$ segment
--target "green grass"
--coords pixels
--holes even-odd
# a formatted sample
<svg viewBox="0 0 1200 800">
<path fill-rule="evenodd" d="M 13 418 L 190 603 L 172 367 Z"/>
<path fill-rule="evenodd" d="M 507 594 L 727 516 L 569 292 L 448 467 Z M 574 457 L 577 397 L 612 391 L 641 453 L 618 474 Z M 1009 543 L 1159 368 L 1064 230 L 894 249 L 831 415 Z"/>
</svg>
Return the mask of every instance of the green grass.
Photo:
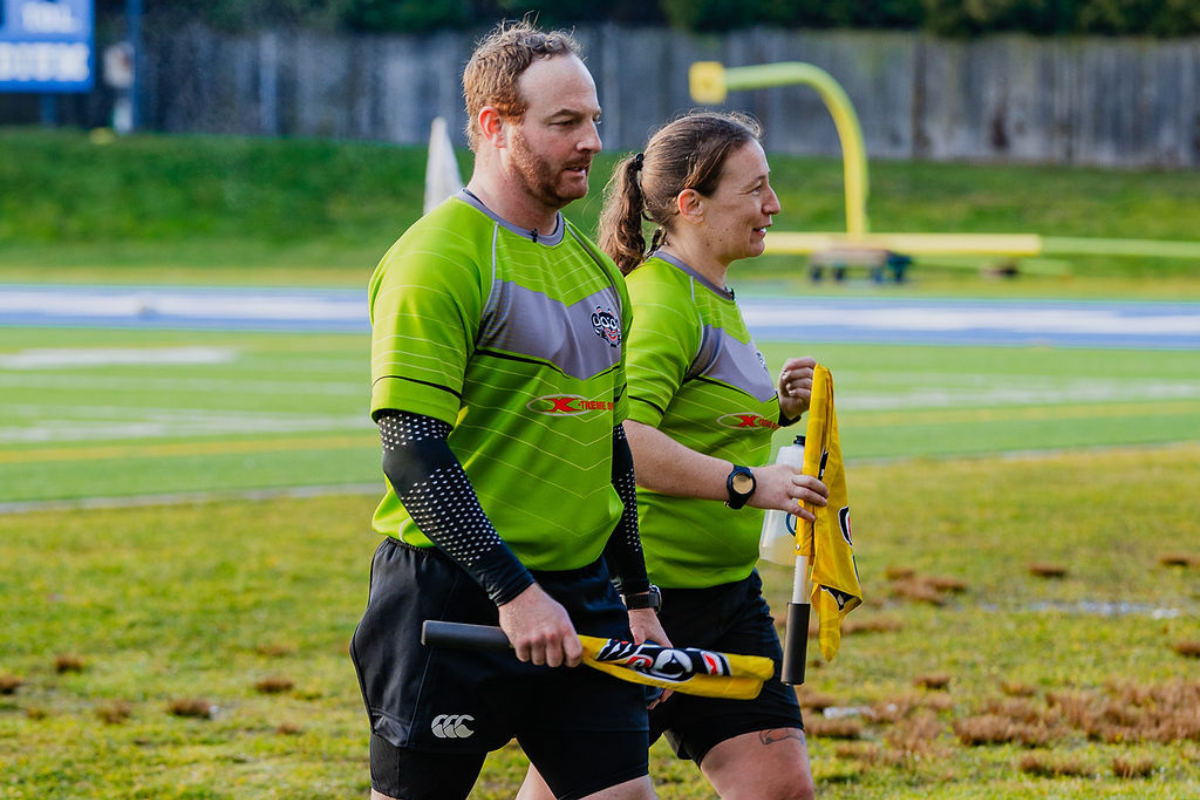
<svg viewBox="0 0 1200 800">
<path fill-rule="evenodd" d="M 1200 498 L 1194 488 L 1200 469 L 1200 354 L 1189 352 L 762 343 L 769 364 L 802 352 L 816 355 L 835 372 L 866 604 L 848 622 L 877 632 L 848 633 L 834 663 L 809 666 L 809 687 L 844 707 L 871 706 L 896 718 L 865 723 L 854 742 L 837 740 L 816 711 L 807 711 L 814 774 L 824 799 L 1194 798 L 1200 793 L 1200 724 L 1165 742 L 1086 731 L 1055 717 L 1054 698 L 1075 692 L 1101 704 L 1200 682 L 1200 663 L 1174 649 L 1200 640 Z M 225 798 L 364 796 L 367 790 L 366 724 L 345 647 L 365 601 L 373 493 L 317 498 L 0 515 L 0 693 L 0 752 L 2 797 Z M 376 259 L 420 210 L 424 149 L 356 143 L 138 136 L 99 146 L 80 133 L 0 129 L 0 282 L 186 283 L 364 286 Z M 228 363 L 0 370 L 0 502 L 325 485 L 380 484 L 377 437 L 366 416 L 367 339 L 359 335 L 4 328 L 0 356 L 41 348 L 227 347 Z M 1057 235 L 1192 239 L 1200 208 L 1194 174 L 881 163 L 872 165 L 872 226 L 877 230 L 1034 232 Z M 983 283 L 973 273 L 921 265 L 911 286 L 810 286 L 797 260 L 772 258 L 737 265 L 730 277 L 741 291 L 1200 298 L 1195 263 L 1093 258 L 1072 262 L 1072 274 Z M 842 211 L 840 162 L 772 158 L 785 209 L 778 230 L 837 229 Z M 1001 682 L 1026 684 L 1048 744 L 967 747 L 953 730 L 1001 701 Z M 659 797 L 686 800 L 712 796 L 690 765 L 674 761 L 661 741 L 651 754 Z M 491 757 L 475 796 L 511 798 L 526 764 L 512 746 Z M 942 605 L 910 602 L 889 574 L 900 568 L 966 585 Z M 593 226 L 610 156 L 598 165 L 591 196 L 568 213 Z M 767 564 L 763 572 L 771 605 L 782 609 L 791 584 L 787 571 Z M 168 704 L 191 697 L 217 709 L 210 720 L 172 716 Z M 1116 757 L 1149 762 L 1146 779 L 1114 778 Z M 1109 602 L 1129 602 L 1136 614 L 1102 618 L 1083 611 Z M 921 691 L 913 681 L 938 672 L 950 678 L 947 692 Z M 1027 568 L 1034 561 L 1066 568 L 1061 580 L 1038 579 Z M 293 688 L 265 695 L 255 685 L 273 677 Z M 1084 452 L 1028 458 L 1022 451 L 1086 448 Z M 83 671 L 57 671 L 59 655 L 80 659 Z M 1082 776 L 1044 779 L 1033 774 L 1071 767 Z M 1192 567 L 1164 567 L 1159 558 L 1181 553 Z M 1031 752 L 1043 767 L 1020 768 Z"/>
<path fill-rule="evenodd" d="M 216 492 L 300 486 L 380 483 L 378 437 L 367 415 L 368 343 L 366 335 L 341 335 L 183 331 L 6 328 L 0 356 L 56 349 L 95 351 L 126 349 L 146 354 L 173 347 L 209 347 L 229 354 L 229 362 L 213 364 L 140 364 L 23 368 L 0 366 L 0 413 L 7 422 L 0 432 L 0 502 L 188 492 Z M 764 354 L 773 367 L 791 355 L 814 354 L 834 372 L 839 399 L 839 419 L 845 451 L 854 459 L 987 454 L 1001 452 L 1195 441 L 1200 437 L 1200 352 L 924 346 L 762 344 Z M 794 430 L 776 434 L 776 445 L 787 443 Z"/>
<path fill-rule="evenodd" d="M 833 663 L 810 665 L 808 686 L 842 707 L 903 705 L 896 722 L 867 723 L 853 743 L 820 735 L 821 715 L 810 710 L 812 768 L 824 800 L 1087 798 L 1187 799 L 1200 793 L 1200 730 L 1181 741 L 1108 743 L 1067 726 L 1043 747 L 963 745 L 953 728 L 1002 697 L 1001 682 L 1028 684 L 1031 706 L 1043 710 L 1055 692 L 1107 698 L 1118 684 L 1135 684 L 1144 694 L 1200 679 L 1200 662 L 1173 652 L 1177 642 L 1200 640 L 1200 496 L 1194 491 L 1200 450 L 1194 446 L 1021 460 L 920 461 L 851 467 L 849 478 L 866 604 L 847 623 L 890 622 L 891 631 L 850 633 Z M 367 569 L 375 538 L 365 531 L 374 498 L 359 496 L 0 516 L 0 675 L 23 680 L 12 694 L 0 695 L 0 785 L 6 798 L 226 798 L 366 796 L 367 787 L 366 721 L 345 647 L 365 601 Z M 894 597 L 887 572 L 900 567 L 964 582 L 966 590 L 941 607 Z M 671 758 L 661 742 L 652 753 L 652 771 L 663 800 L 689 800 L 712 796 L 694 769 Z M 518 749 L 506 748 L 491 757 L 475 797 L 511 798 L 525 766 Z M 1051 763 L 1073 758 L 1085 777 L 1038 778 L 1021 771 L 1020 760 L 1031 753 Z M 1081 601 L 1125 601 L 1141 612 L 1107 619 L 1078 612 Z M 781 609 L 791 581 L 785 569 L 769 566 L 764 577 L 771 605 Z M 1118 757 L 1149 759 L 1153 770 L 1143 779 L 1114 778 L 1110 765 Z M 195 697 L 218 709 L 210 720 L 168 714 L 170 702 Z M 1065 566 L 1062 580 L 1037 579 L 1026 568 L 1034 560 Z M 921 691 L 913 681 L 939 671 L 951 678 L 946 691 Z M 255 685 L 273 675 L 293 683 L 287 691 L 264 695 Z M 1169 552 L 1197 557 L 1193 567 L 1163 567 L 1158 559 Z M 73 655 L 85 664 L 81 672 L 57 672 L 56 656 Z M 125 721 L 101 721 L 121 704 L 129 711 Z M 1175 609 L 1180 615 L 1151 619 L 1153 608 Z"/>
<path fill-rule="evenodd" d="M 385 249 L 421 213 L 425 149 L 369 143 L 189 136 L 135 136 L 95 145 L 82 132 L 0 129 L 0 186 L 0 281 L 362 284 Z M 1194 172 L 1120 171 L 877 161 L 871 166 L 871 225 L 878 231 L 1029 232 L 1046 235 L 1193 240 L 1200 207 Z M 946 271 L 930 263 L 917 265 L 914 284 L 901 292 L 1200 297 L 1197 263 L 1183 260 L 1090 257 L 1072 260 L 1070 277 L 1026 275 L 1015 281 L 981 283 L 974 269 Z M 844 230 L 841 161 L 772 155 L 773 177 L 785 211 L 776 218 L 777 230 Z M 745 284 L 809 289 L 800 258 L 771 257 L 736 266 L 735 277 Z M 567 213 L 587 229 L 593 229 L 615 154 L 604 154 L 596 163 L 591 196 L 571 206 Z M 469 175 L 470 153 L 460 152 L 460 167 Z"/>
</svg>

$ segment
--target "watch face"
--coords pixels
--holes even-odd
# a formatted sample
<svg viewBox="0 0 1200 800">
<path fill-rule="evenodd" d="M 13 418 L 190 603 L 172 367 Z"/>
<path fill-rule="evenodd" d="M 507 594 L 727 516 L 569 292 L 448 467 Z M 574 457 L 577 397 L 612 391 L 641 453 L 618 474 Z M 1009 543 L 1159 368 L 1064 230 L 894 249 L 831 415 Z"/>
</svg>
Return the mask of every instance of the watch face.
<svg viewBox="0 0 1200 800">
<path fill-rule="evenodd" d="M 749 493 L 754 490 L 755 482 L 753 476 L 749 474 L 740 472 L 732 475 L 731 482 L 733 491 L 740 495 L 744 495 Z"/>
</svg>

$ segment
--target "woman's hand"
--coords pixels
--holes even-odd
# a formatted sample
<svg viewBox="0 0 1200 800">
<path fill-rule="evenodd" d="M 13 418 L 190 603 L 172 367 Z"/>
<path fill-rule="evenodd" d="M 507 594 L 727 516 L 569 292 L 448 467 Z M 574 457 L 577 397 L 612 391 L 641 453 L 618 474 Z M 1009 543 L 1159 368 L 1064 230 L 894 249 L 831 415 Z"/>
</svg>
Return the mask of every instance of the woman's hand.
<svg viewBox="0 0 1200 800">
<path fill-rule="evenodd" d="M 814 521 L 815 516 L 800 505 L 800 501 L 813 506 L 826 506 L 829 491 L 823 482 L 812 476 L 803 475 L 799 468 L 786 464 L 774 464 L 767 466 L 753 468 L 757 488 L 747 503 L 751 506 L 767 510 L 776 509 L 795 515 L 807 521 Z"/>
<path fill-rule="evenodd" d="M 807 356 L 787 360 L 781 371 L 777 392 L 781 411 L 786 418 L 793 420 L 798 418 L 807 411 L 810 405 L 815 367 L 817 362 L 814 358 Z"/>
</svg>

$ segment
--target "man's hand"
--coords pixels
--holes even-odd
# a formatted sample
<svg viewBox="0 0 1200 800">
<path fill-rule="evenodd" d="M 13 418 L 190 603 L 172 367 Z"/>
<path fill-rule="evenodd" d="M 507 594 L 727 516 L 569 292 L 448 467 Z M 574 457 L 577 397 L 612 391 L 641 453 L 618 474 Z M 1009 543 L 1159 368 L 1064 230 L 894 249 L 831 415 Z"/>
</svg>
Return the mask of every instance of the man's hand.
<svg viewBox="0 0 1200 800">
<path fill-rule="evenodd" d="M 635 644 L 642 644 L 648 640 L 665 647 L 673 647 L 658 619 L 656 612 L 651 609 L 636 609 L 628 611 L 629 621 Z"/>
<path fill-rule="evenodd" d="M 637 609 L 628 611 L 629 621 L 635 644 L 641 644 L 648 641 L 667 647 L 673 647 L 659 621 L 657 613 L 651 609 Z M 648 708 L 652 709 L 662 703 L 672 694 L 673 690 L 665 688 L 662 693 L 649 704 Z"/>
<path fill-rule="evenodd" d="M 582 661 L 582 647 L 572 623 L 565 609 L 535 582 L 508 602 L 499 607 L 499 624 L 511 642 L 518 658 L 539 665 L 576 667 Z"/>
<path fill-rule="evenodd" d="M 817 362 L 813 357 L 790 358 L 784 365 L 781 371 L 778 388 L 778 396 L 781 410 L 786 419 L 796 419 L 808 410 L 811 398 L 815 366 Z"/>
</svg>

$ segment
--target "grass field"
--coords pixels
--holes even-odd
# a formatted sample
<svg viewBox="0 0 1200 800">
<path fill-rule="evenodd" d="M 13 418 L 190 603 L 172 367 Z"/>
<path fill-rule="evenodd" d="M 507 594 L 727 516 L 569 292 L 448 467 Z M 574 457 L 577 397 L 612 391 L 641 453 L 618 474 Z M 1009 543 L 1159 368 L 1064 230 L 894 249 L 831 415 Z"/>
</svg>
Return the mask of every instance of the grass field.
<svg viewBox="0 0 1200 800">
<path fill-rule="evenodd" d="M 0 547 L 0 798 L 321 798 L 367 794 L 366 721 L 345 647 L 363 606 L 374 536 L 366 530 L 380 481 L 378 438 L 367 416 L 367 341 L 365 335 L 29 328 L 0 327 L 0 510 Z M 1200 792 L 1200 352 L 759 342 L 770 364 L 810 352 L 834 371 L 866 603 L 847 620 L 842 651 L 832 664 L 812 663 L 803 699 L 819 796 L 826 800 L 1191 799 Z M 419 212 L 424 151 L 371 144 L 138 136 L 97 147 L 81 133 L 0 130 L 0 283 L 144 283 L 363 286 L 379 254 Z M 1195 174 L 880 163 L 872 166 L 874 228 L 1193 239 L 1200 205 Z M 1071 275 L 985 283 L 974 272 L 919 265 L 910 286 L 810 286 L 796 261 L 760 258 L 732 275 L 739 291 L 1200 299 L 1197 264 L 1094 257 L 1070 263 Z M 841 225 L 840 162 L 772 157 L 785 211 L 778 229 L 835 229 Z M 660 742 L 652 752 L 652 772 L 663 800 L 699 800 L 712 791 Z M 492 755 L 474 796 L 512 798 L 526 765 L 518 748 Z M 83 501 L 167 495 L 203 498 L 166 505 L 94 508 Z M 781 610 L 791 585 L 786 570 L 764 565 L 767 598 Z M 329 496 L 240 500 L 248 493 L 324 486 Z M 596 193 L 569 213 L 590 227 L 600 206 Z M 612 163 L 608 156 L 596 168 L 595 191 Z"/>
<path fill-rule="evenodd" d="M 374 483 L 379 481 L 378 438 L 366 412 L 368 342 L 365 336 L 237 332 L 5 328 L 0 365 L 0 502 Z M 835 373 L 840 398 L 839 413 L 846 452 L 858 459 L 985 454 L 1031 450 L 1161 443 L 1200 439 L 1200 352 L 931 346 L 761 344 L 772 366 L 800 352 L 814 354 Z M 777 444 L 787 443 L 789 433 L 780 431 Z"/>
<path fill-rule="evenodd" d="M 850 478 L 866 604 L 850 616 L 841 653 L 828 665 L 810 667 L 806 711 L 814 771 L 822 799 L 1195 798 L 1200 791 L 1200 531 L 1200 496 L 1194 491 L 1200 447 L 1190 446 L 1025 460 L 922 461 L 852 468 Z M 364 528 L 375 498 L 359 496 L 0 516 L 0 691 L 0 792 L 6 798 L 314 798 L 366 796 L 366 724 L 345 646 L 365 600 L 368 561 L 375 539 Z M 674 761 L 660 742 L 651 767 L 665 800 L 711 796 L 691 766 Z M 511 798 L 525 766 L 519 750 L 510 747 L 492 756 L 475 797 Z M 771 604 L 781 607 L 791 582 L 784 570 L 768 567 L 764 577 Z M 1066 570 L 1058 579 L 1038 577 L 1028 569 L 1034 562 Z M 857 710 L 858 715 L 828 720 L 811 705 Z M 1117 778 L 1113 764 L 1119 764 L 1143 777 Z"/>
</svg>

